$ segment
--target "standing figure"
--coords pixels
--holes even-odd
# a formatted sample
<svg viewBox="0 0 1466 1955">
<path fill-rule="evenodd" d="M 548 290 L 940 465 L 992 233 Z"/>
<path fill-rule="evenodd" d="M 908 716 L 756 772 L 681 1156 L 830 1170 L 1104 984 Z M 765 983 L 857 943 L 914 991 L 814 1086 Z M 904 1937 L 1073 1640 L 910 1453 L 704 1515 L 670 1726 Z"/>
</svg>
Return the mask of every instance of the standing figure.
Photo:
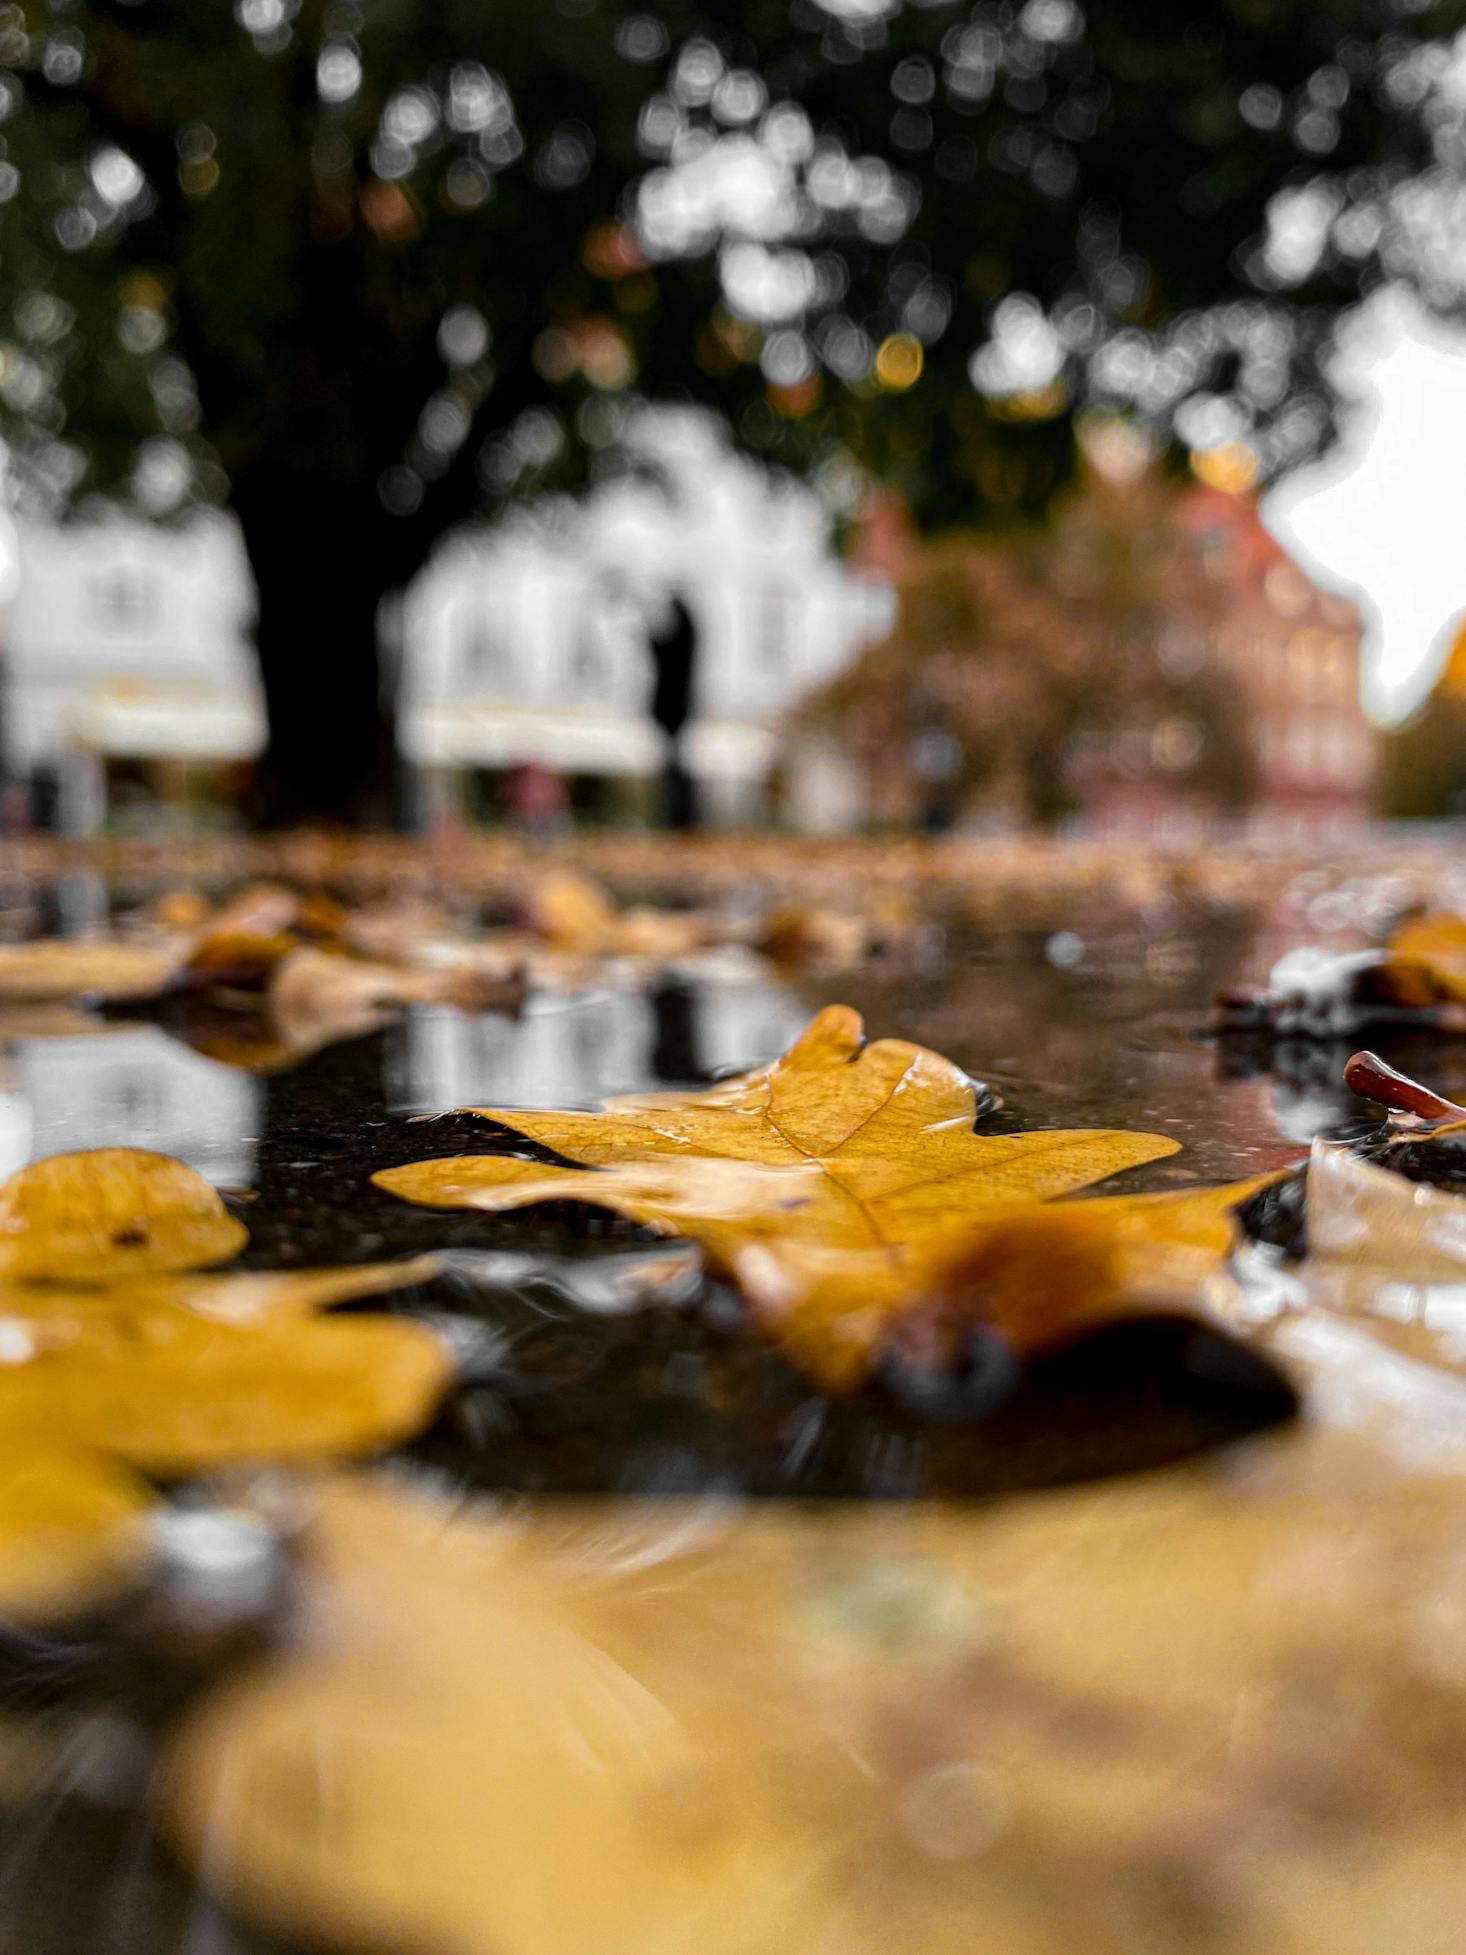
<svg viewBox="0 0 1466 1955">
<path fill-rule="evenodd" d="M 647 638 L 654 665 L 652 716 L 669 737 L 664 773 L 664 822 L 671 829 L 685 830 L 698 826 L 695 784 L 680 757 L 680 735 L 691 713 L 693 677 L 698 635 L 694 617 L 681 595 L 673 590 L 650 628 Z"/>
</svg>

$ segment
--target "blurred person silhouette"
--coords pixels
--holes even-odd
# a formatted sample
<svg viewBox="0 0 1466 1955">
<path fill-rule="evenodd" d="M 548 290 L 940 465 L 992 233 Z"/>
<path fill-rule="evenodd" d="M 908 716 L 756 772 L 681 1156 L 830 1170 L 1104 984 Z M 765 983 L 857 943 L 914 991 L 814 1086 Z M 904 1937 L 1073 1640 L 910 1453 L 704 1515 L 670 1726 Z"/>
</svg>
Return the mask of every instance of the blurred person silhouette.
<svg viewBox="0 0 1466 1955">
<path fill-rule="evenodd" d="M 512 822 L 539 839 L 549 839 L 565 833 L 571 826 L 569 796 L 563 775 L 537 761 L 528 760 L 518 763 L 509 770 L 504 783 L 504 804 Z"/>
<path fill-rule="evenodd" d="M 962 763 L 962 746 L 951 727 L 945 706 L 936 696 L 923 692 L 920 698 L 917 726 L 911 742 L 911 767 L 918 786 L 920 825 L 928 833 L 942 833 L 951 828 L 956 818 L 958 789 Z"/>
<path fill-rule="evenodd" d="M 681 757 L 681 735 L 691 712 L 693 680 L 698 644 L 698 629 L 692 613 L 682 595 L 674 588 L 668 590 L 649 623 L 647 641 L 654 669 L 651 709 L 654 720 L 667 734 L 667 753 L 663 776 L 663 819 L 666 826 L 679 831 L 698 826 L 696 786 Z"/>
</svg>

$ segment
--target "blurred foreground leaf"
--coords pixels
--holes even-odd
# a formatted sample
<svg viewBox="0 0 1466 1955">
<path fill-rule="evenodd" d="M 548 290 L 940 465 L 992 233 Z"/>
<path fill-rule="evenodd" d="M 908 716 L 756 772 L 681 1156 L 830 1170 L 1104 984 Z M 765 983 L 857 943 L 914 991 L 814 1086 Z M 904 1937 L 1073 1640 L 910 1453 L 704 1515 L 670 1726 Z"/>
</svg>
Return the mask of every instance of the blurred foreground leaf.
<svg viewBox="0 0 1466 1955">
<path fill-rule="evenodd" d="M 7 1445 L 0 1453 L 0 1618 L 25 1626 L 79 1613 L 113 1598 L 139 1577 L 151 1556 L 146 1517 L 153 1498 L 147 1486 L 118 1464 L 58 1445 Z"/>
<path fill-rule="evenodd" d="M 1448 1955 L 1466 1902 L 1458 1839 L 1466 1816 L 1466 1607 L 1460 1479 L 1394 1471 L 1371 1446 L 1322 1433 L 1263 1441 L 1238 1460 L 979 1509 L 540 1505 L 529 1517 L 466 1509 L 372 1483 L 338 1484 L 321 1497 L 306 1552 L 332 1631 L 209 1703 L 182 1733 L 170 1790 L 171 1821 L 205 1878 L 253 1920 L 333 1947 L 428 1947 L 452 1955 L 672 1955 L 828 1948 L 855 1955 L 921 1955 L 980 1942 L 989 1955 L 1254 1955 Z"/>
</svg>

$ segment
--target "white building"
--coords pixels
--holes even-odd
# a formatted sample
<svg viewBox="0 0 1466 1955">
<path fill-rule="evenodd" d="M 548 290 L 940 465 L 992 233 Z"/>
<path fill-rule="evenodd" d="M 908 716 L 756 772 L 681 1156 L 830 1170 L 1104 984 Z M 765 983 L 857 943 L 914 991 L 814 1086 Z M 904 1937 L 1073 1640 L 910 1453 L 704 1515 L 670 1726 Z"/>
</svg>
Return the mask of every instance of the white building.
<svg viewBox="0 0 1466 1955">
<path fill-rule="evenodd" d="M 594 492 L 570 513 L 536 514 L 446 540 L 405 596 L 400 611 L 399 744 L 422 780 L 427 813 L 453 799 L 468 771 L 498 772 L 529 761 L 571 778 L 654 780 L 664 763 L 664 736 L 649 716 L 648 620 L 672 589 L 683 595 L 698 628 L 692 712 L 682 751 L 712 818 L 761 814 L 781 721 L 799 696 L 839 670 L 886 621 L 887 591 L 850 574 L 832 553 L 824 511 L 808 491 L 772 480 L 695 426 L 658 457 L 663 479 L 623 478 Z M 21 576 L 5 634 L 4 738 L 8 773 L 22 780 L 49 766 L 61 774 L 63 823 L 83 833 L 103 819 L 107 760 L 247 760 L 260 750 L 265 728 L 247 637 L 253 594 L 236 528 L 222 517 L 206 517 L 169 529 L 124 522 L 21 531 Z"/>
<path fill-rule="evenodd" d="M 777 756 L 779 726 L 799 697 L 839 671 L 887 620 L 887 590 L 852 575 L 832 553 L 826 516 L 814 496 L 729 455 L 709 432 L 694 427 L 658 458 L 663 478 L 626 477 L 601 487 L 559 525 L 529 519 L 481 537 L 462 535 L 446 543 L 414 585 L 404 607 L 401 737 L 406 754 L 426 773 L 468 767 L 499 769 L 527 760 L 570 775 L 649 777 L 664 763 L 664 737 L 647 712 L 653 670 L 646 649 L 647 624 L 671 590 L 683 596 L 698 628 L 692 718 L 683 738 L 683 759 L 702 787 L 707 812 L 730 820 L 763 812 L 764 787 Z"/>
<path fill-rule="evenodd" d="M 98 825 L 103 814 L 105 759 L 225 761 L 253 758 L 264 743 L 264 718 L 246 631 L 253 599 L 238 529 L 222 516 L 202 515 L 173 527 L 152 527 L 120 518 L 59 528 L 30 523 L 18 526 L 19 573 L 4 629 L 4 696 L 0 709 L 7 775 L 24 780 L 54 769 L 61 783 L 63 825 L 79 833 Z"/>
</svg>

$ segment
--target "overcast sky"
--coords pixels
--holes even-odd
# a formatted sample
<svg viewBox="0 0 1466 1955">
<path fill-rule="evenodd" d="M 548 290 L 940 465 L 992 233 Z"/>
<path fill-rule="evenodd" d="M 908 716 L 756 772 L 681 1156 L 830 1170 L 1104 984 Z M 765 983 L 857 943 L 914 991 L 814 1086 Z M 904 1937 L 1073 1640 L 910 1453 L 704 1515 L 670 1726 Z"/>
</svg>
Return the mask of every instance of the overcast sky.
<svg viewBox="0 0 1466 1955">
<path fill-rule="evenodd" d="M 1264 515 L 1277 537 L 1327 586 L 1354 595 L 1366 617 L 1366 700 L 1375 715 L 1392 720 L 1408 710 L 1431 684 L 1466 605 L 1466 330 L 1431 320 L 1415 302 L 1393 291 L 1371 301 L 1345 329 L 1337 374 L 1356 404 L 1345 414 L 1343 441 L 1322 463 L 1280 484 L 1265 500 Z"/>
</svg>

